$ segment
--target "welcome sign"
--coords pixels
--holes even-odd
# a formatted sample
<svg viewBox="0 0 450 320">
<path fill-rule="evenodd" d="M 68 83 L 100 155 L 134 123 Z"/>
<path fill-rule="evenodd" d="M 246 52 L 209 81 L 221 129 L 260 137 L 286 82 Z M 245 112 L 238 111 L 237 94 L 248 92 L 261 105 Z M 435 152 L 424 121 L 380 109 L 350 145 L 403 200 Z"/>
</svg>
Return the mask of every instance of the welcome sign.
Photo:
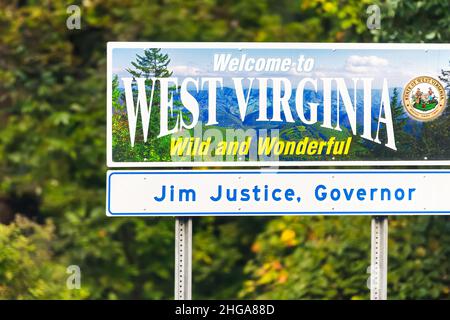
<svg viewBox="0 0 450 320">
<path fill-rule="evenodd" d="M 108 138 L 107 162 L 109 167 L 216 166 L 382 165 L 431 165 L 450 164 L 449 108 L 450 76 L 450 45 L 360 44 L 274 43 L 180 43 L 110 42 L 108 46 L 107 66 Z"/>
</svg>

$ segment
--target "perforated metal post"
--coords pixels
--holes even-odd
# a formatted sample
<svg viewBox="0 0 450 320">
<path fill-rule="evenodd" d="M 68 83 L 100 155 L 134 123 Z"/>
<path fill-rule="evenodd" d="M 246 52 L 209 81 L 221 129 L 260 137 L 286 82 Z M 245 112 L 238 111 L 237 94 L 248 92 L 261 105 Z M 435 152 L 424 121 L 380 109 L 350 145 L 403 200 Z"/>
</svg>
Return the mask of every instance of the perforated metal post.
<svg viewBox="0 0 450 320">
<path fill-rule="evenodd" d="M 387 300 L 387 258 L 388 248 L 388 220 L 387 216 L 373 216 L 371 223 L 371 263 L 370 274 L 371 272 L 370 281 L 370 293 L 371 300 Z"/>
<path fill-rule="evenodd" d="M 192 276 L 192 219 L 187 217 L 177 217 L 175 224 L 175 290 L 174 292 L 175 300 L 191 300 Z"/>
</svg>

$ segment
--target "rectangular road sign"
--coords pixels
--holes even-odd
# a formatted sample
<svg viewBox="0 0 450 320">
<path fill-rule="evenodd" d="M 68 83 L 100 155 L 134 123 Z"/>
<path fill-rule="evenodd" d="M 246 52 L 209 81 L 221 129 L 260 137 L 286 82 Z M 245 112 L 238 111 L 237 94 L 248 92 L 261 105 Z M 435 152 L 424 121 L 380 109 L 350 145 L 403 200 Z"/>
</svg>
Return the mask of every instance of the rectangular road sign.
<svg viewBox="0 0 450 320">
<path fill-rule="evenodd" d="M 108 216 L 198 216 L 227 215 L 231 216 L 262 215 L 423 215 L 450 214 L 450 203 L 448 199 L 450 192 L 450 170 L 315 170 L 249 170 L 139 171 L 120 170 L 107 172 L 107 191 L 106 208 Z"/>
<path fill-rule="evenodd" d="M 450 56 L 450 44 L 240 43 L 109 42 L 107 50 L 107 162 L 109 167 L 150 167 L 245 166 L 261 167 L 274 166 L 411 165 L 450 165 L 450 139 L 448 133 L 450 122 L 449 102 L 450 82 L 448 75 Z"/>
</svg>

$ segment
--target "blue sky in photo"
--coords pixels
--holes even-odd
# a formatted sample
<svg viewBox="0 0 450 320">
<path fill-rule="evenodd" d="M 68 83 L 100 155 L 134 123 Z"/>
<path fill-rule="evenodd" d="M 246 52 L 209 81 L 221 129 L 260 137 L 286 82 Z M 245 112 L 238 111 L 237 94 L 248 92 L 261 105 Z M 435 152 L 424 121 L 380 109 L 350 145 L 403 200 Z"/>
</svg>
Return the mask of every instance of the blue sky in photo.
<svg viewBox="0 0 450 320">
<path fill-rule="evenodd" d="M 328 49 L 241 49 L 176 48 L 163 48 L 161 52 L 168 53 L 170 60 L 169 69 L 173 71 L 173 77 L 183 78 L 188 77 L 202 77 L 213 76 L 224 77 L 224 86 L 232 87 L 231 77 L 286 77 L 290 79 L 294 89 L 299 80 L 304 77 L 320 78 L 325 77 L 344 77 L 351 88 L 352 82 L 351 78 L 374 77 L 374 88 L 380 88 L 384 77 L 388 79 L 389 87 L 402 87 L 410 80 L 415 77 L 425 75 L 437 78 L 441 69 L 449 69 L 450 50 L 412 50 L 394 49 L 390 50 L 350 49 L 339 49 L 335 51 Z M 229 53 L 238 58 L 244 53 L 253 58 L 290 58 L 295 62 L 300 55 L 314 58 L 315 62 L 313 70 L 308 73 L 299 73 L 294 70 L 287 72 L 229 72 L 223 73 L 213 71 L 213 56 L 218 53 Z M 136 54 L 143 54 L 144 48 L 114 48 L 112 56 L 112 72 L 120 77 L 131 77 L 126 70 L 136 58 Z"/>
</svg>

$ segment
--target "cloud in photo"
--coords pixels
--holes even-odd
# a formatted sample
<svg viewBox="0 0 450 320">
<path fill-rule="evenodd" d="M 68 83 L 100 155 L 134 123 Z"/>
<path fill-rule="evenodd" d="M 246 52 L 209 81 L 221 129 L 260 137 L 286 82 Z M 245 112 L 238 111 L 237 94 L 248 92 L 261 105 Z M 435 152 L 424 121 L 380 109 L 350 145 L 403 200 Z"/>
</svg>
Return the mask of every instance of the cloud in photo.
<svg viewBox="0 0 450 320">
<path fill-rule="evenodd" d="M 169 67 L 169 70 L 173 72 L 174 76 L 183 77 L 203 77 L 205 73 L 205 71 L 199 68 L 192 66 L 180 65 L 176 65 L 178 66 Z"/>
<path fill-rule="evenodd" d="M 371 56 L 366 56 L 350 55 L 346 61 L 345 70 L 351 73 L 360 74 L 371 73 L 375 73 L 381 69 L 386 68 L 389 64 L 388 60 L 373 55 Z"/>
</svg>

